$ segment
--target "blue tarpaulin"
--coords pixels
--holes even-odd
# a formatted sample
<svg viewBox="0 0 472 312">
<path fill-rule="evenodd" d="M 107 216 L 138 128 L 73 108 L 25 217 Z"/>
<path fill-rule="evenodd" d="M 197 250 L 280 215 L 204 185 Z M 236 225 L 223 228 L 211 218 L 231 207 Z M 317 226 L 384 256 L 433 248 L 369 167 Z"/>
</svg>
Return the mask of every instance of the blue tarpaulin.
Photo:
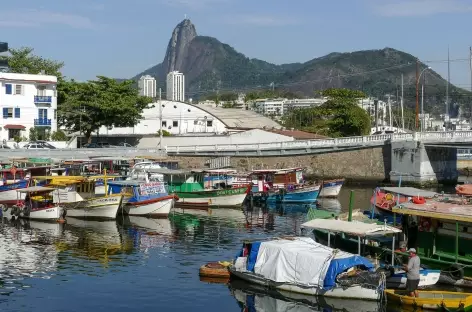
<svg viewBox="0 0 472 312">
<path fill-rule="evenodd" d="M 243 247 L 236 256 L 236 258 L 244 256 L 243 255 L 243 253 L 245 246 L 250 245 L 250 249 L 249 254 L 247 258 L 247 268 L 245 268 L 249 271 L 254 272 L 254 269 L 258 254 L 261 243 L 262 242 L 254 242 L 250 244 L 243 245 Z"/>
<path fill-rule="evenodd" d="M 372 263 L 365 258 L 360 256 L 355 255 L 355 256 L 345 258 L 335 259 L 331 260 L 330 264 L 326 273 L 324 281 L 324 289 L 329 289 L 335 286 L 336 282 L 336 277 L 341 273 L 353 267 L 358 266 L 363 266 L 369 269 L 373 268 Z"/>
</svg>

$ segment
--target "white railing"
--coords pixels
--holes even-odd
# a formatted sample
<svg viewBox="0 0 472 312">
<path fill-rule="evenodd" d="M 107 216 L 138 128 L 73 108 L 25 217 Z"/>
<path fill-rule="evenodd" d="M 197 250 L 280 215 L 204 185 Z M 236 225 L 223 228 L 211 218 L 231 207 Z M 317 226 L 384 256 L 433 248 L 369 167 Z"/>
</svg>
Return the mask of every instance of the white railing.
<svg viewBox="0 0 472 312">
<path fill-rule="evenodd" d="M 301 140 L 285 142 L 272 142 L 256 144 L 231 144 L 209 145 L 181 146 L 167 146 L 165 150 L 169 153 L 177 153 L 181 152 L 190 153 L 226 151 L 232 151 L 236 152 L 241 151 L 278 150 L 292 149 L 311 148 L 349 147 L 369 145 L 382 145 L 391 141 L 397 141 L 414 140 L 431 143 L 432 142 L 463 142 L 472 141 L 472 131 L 452 131 L 450 132 L 423 132 L 395 134 L 385 134 L 364 136 L 346 137 L 330 139 L 312 140 Z"/>
</svg>

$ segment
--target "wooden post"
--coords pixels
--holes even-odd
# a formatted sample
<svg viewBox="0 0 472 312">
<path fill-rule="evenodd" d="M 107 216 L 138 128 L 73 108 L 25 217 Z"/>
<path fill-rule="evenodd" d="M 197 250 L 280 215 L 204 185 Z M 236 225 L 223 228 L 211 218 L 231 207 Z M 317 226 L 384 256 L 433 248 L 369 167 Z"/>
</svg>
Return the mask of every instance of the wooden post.
<svg viewBox="0 0 472 312">
<path fill-rule="evenodd" d="M 455 260 L 456 264 L 458 262 L 459 250 L 459 222 L 456 221 L 456 230 L 455 247 Z"/>
<path fill-rule="evenodd" d="M 354 191 L 351 190 L 350 195 L 349 207 L 349 211 L 348 220 L 349 222 L 352 221 L 353 206 L 354 196 Z"/>
</svg>

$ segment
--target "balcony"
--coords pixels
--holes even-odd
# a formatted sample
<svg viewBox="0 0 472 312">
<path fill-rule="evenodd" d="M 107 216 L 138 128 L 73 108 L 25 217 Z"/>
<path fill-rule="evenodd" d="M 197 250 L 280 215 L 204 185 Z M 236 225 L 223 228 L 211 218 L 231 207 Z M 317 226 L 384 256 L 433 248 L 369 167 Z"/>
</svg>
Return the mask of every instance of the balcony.
<svg viewBox="0 0 472 312">
<path fill-rule="evenodd" d="M 37 126 L 51 126 L 51 119 L 41 118 L 43 119 L 34 119 L 34 125 Z"/>
<path fill-rule="evenodd" d="M 52 103 L 52 96 L 34 96 L 34 103 L 37 104 L 46 104 L 51 105 Z"/>
</svg>

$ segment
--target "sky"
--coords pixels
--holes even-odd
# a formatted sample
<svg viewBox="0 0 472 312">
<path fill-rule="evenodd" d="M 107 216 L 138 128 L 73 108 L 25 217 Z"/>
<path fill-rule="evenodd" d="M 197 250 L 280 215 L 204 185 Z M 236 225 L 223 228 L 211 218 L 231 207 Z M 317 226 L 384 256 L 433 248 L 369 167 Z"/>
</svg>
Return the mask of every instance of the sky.
<svg viewBox="0 0 472 312">
<path fill-rule="evenodd" d="M 471 81 L 469 62 L 469 47 L 472 43 L 469 26 L 472 15 L 472 0 L 464 0 L 250 0 L 83 0 L 79 1 L 61 0 L 23 0 L 3 2 L 0 14 L 1 41 L 7 41 L 10 47 L 28 46 L 34 48 L 37 55 L 65 62 L 64 73 L 67 77 L 83 80 L 92 79 L 99 75 L 121 78 L 129 78 L 162 61 L 173 29 L 186 15 L 195 24 L 198 34 L 215 37 L 249 57 L 276 63 L 302 62 L 334 52 L 343 52 L 390 47 L 410 53 L 425 61 L 436 71 L 447 78 L 447 57 L 449 48 L 451 82 L 460 87 L 470 89 Z"/>
</svg>

